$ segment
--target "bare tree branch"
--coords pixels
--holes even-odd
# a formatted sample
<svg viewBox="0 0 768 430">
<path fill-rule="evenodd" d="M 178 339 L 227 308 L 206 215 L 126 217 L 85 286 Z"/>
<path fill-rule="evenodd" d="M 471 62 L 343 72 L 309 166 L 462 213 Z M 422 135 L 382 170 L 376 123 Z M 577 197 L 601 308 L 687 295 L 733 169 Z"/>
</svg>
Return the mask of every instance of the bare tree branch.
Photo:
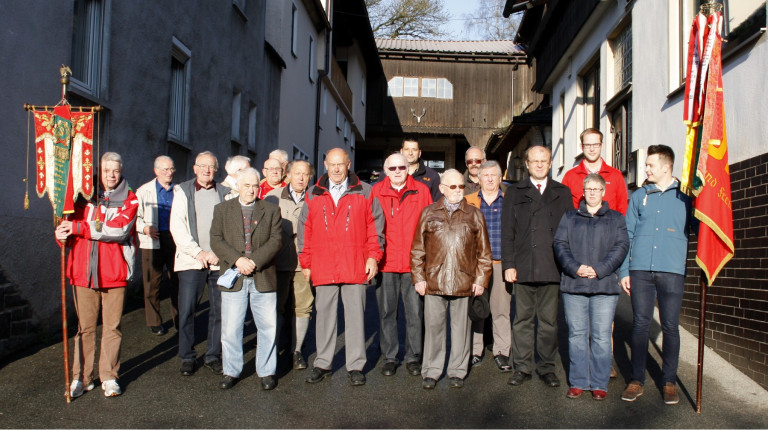
<svg viewBox="0 0 768 430">
<path fill-rule="evenodd" d="M 442 28 L 450 19 L 450 15 L 444 8 L 443 0 L 366 0 L 369 16 L 372 25 L 374 36 L 382 38 L 436 39 L 448 35 Z"/>
<path fill-rule="evenodd" d="M 480 39 L 499 40 L 509 40 L 514 39 L 521 19 L 521 15 L 516 14 L 507 19 L 502 14 L 506 0 L 479 0 L 479 4 L 476 10 L 470 14 L 464 14 L 466 34 Z"/>
</svg>

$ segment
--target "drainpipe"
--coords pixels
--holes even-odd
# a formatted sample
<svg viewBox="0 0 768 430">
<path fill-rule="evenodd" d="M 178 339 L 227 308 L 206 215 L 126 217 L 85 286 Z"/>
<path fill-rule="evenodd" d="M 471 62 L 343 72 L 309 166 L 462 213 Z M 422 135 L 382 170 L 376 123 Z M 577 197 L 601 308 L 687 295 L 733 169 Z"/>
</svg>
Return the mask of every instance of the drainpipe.
<svg viewBox="0 0 768 430">
<path fill-rule="evenodd" d="M 325 28 L 325 49 L 324 70 L 318 74 L 318 81 L 316 99 L 315 131 L 314 144 L 316 180 L 320 175 L 320 171 L 321 157 L 319 152 L 320 134 L 321 128 L 320 123 L 323 80 L 329 74 L 330 66 L 330 55 L 331 47 L 330 28 Z M 332 16 L 332 12 L 329 10 L 329 16 Z"/>
</svg>

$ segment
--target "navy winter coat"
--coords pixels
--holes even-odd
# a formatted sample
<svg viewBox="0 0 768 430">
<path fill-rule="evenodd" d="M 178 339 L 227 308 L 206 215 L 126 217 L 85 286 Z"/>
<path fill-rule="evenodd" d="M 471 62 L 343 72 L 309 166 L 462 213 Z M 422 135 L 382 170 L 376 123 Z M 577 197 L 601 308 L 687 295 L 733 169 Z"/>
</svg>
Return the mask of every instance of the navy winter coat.
<svg viewBox="0 0 768 430">
<path fill-rule="evenodd" d="M 562 292 L 573 294 L 620 294 L 619 269 L 629 249 L 629 240 L 624 217 L 621 213 L 610 209 L 607 202 L 603 202 L 601 207 L 595 215 L 588 213 L 586 202 L 582 201 L 578 210 L 570 210 L 561 219 L 553 244 L 556 257 L 562 268 L 561 283 L 560 288 Z M 598 277 L 594 279 L 578 277 L 576 273 L 582 264 L 593 267 Z"/>
</svg>

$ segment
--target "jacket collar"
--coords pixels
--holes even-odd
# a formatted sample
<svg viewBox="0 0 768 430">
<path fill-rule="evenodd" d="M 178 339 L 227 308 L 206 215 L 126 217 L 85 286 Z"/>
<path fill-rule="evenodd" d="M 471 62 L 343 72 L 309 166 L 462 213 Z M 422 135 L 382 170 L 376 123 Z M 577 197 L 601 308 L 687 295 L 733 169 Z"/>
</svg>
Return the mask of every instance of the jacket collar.
<svg viewBox="0 0 768 430">
<path fill-rule="evenodd" d="M 125 201 L 128 197 L 128 192 L 130 189 L 125 178 L 121 178 L 120 182 L 114 190 L 110 193 L 108 197 L 102 197 L 99 199 L 99 203 L 107 207 L 122 207 Z"/>
<path fill-rule="evenodd" d="M 456 209 L 466 213 L 470 212 L 470 207 L 471 207 L 468 203 L 465 196 L 459 203 L 458 209 Z M 444 196 L 439 199 L 435 202 L 439 205 L 439 210 L 442 210 L 447 212 L 447 210 L 444 202 L 445 198 Z"/>
<path fill-rule="evenodd" d="M 608 202 L 602 201 L 601 207 L 594 215 L 590 214 L 587 208 L 585 199 L 580 202 L 578 211 L 577 211 L 579 215 L 587 217 L 602 216 L 606 214 L 610 209 Z"/>
<path fill-rule="evenodd" d="M 329 190 L 329 178 L 327 174 L 323 174 L 318 180 L 315 185 L 312 191 L 312 195 L 321 195 Z M 350 171 L 348 174 L 348 185 L 347 192 L 353 192 L 362 190 L 362 186 L 358 176 L 354 173 Z"/>
<path fill-rule="evenodd" d="M 646 182 L 643 186 L 645 189 L 647 194 L 651 194 L 675 190 L 679 189 L 680 183 L 678 179 L 673 177 L 673 181 L 668 188 L 662 191 L 658 185 L 654 183 L 650 183 Z"/>
</svg>

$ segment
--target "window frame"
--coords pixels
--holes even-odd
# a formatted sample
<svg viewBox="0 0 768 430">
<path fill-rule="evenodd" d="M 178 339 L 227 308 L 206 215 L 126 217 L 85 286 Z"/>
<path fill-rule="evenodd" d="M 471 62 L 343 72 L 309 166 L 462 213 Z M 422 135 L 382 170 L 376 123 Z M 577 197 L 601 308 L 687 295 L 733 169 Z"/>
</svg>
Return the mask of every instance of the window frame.
<svg viewBox="0 0 768 430">
<path fill-rule="evenodd" d="M 75 0 L 73 6 L 73 19 L 71 65 L 72 73 L 70 77 L 70 89 L 83 96 L 97 100 L 106 96 L 108 88 L 108 65 L 111 4 L 111 0 Z M 77 17 L 87 14 L 85 28 L 79 27 Z M 94 11 L 88 7 L 98 7 L 98 10 Z M 97 24 L 92 23 L 93 19 L 99 19 Z M 82 63 L 84 71 L 78 67 Z"/>
<path fill-rule="evenodd" d="M 169 101 L 169 118 L 167 136 L 167 140 L 176 143 L 180 145 L 189 147 L 187 141 L 188 135 L 190 85 L 192 53 L 180 40 L 173 36 L 172 43 L 171 79 L 169 85 L 170 96 Z M 179 68 L 174 68 L 175 63 L 181 65 L 181 73 L 173 71 Z M 181 112 L 174 110 L 174 100 L 176 100 L 176 105 L 180 106 Z M 184 79 L 181 83 L 174 81 L 178 79 Z M 181 92 L 174 97 L 175 91 Z M 175 118 L 176 127 L 174 127 L 174 120 Z"/>
</svg>

